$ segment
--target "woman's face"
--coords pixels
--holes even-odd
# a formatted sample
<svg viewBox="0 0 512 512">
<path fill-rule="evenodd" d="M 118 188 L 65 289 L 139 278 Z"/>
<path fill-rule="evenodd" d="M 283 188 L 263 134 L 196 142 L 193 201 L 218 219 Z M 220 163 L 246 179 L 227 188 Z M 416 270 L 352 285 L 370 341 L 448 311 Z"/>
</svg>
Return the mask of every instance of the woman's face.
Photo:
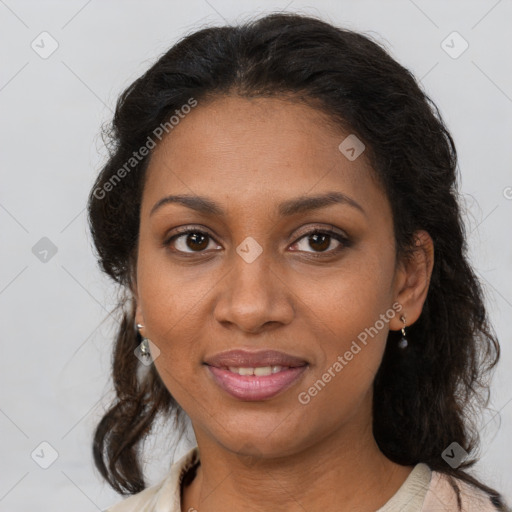
<svg viewBox="0 0 512 512">
<path fill-rule="evenodd" d="M 343 141 L 350 135 L 329 125 L 321 113 L 305 105 L 278 99 L 245 99 L 228 96 L 194 108 L 154 150 L 148 170 L 142 199 L 136 287 L 137 321 L 145 326 L 142 331 L 161 351 L 154 363 L 165 385 L 191 419 L 199 443 L 215 443 L 230 451 L 276 456 L 294 454 L 334 434 L 366 431 L 371 423 L 371 387 L 382 358 L 388 330 L 401 328 L 399 294 L 406 276 L 395 265 L 395 250 L 391 210 L 386 196 L 373 179 L 362 147 Z M 189 205 L 176 201 L 159 202 L 169 196 L 186 196 Z M 256 375 L 240 375 L 239 367 L 257 367 Z M 233 349 L 247 352 L 227 358 L 221 354 Z"/>
</svg>

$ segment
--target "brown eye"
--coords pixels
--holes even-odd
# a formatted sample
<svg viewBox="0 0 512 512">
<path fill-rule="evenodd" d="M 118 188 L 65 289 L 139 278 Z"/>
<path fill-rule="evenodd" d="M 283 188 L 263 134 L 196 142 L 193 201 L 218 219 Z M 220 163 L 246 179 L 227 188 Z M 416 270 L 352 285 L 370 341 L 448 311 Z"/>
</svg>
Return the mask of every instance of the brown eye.
<svg viewBox="0 0 512 512">
<path fill-rule="evenodd" d="M 171 245 L 173 250 L 177 252 L 187 253 L 189 254 L 194 252 L 199 253 L 207 249 L 212 239 L 208 233 L 195 229 L 186 229 L 179 234 L 171 237 L 165 243 L 166 246 Z"/>
<path fill-rule="evenodd" d="M 192 250 L 198 250 L 200 251 L 206 249 L 208 245 L 208 236 L 201 233 L 190 233 L 186 235 L 185 242 L 186 246 Z"/>
<path fill-rule="evenodd" d="M 315 234 L 309 236 L 309 245 L 314 249 L 322 252 L 328 249 L 331 243 L 331 236 L 324 234 L 319 234 L 315 233 Z"/>
<path fill-rule="evenodd" d="M 349 240 L 336 232 L 328 230 L 323 231 L 315 230 L 301 237 L 294 245 L 300 247 L 296 250 L 307 252 L 328 253 L 334 253 L 341 249 L 344 246 L 349 246 Z M 330 250 L 328 250 L 334 240 L 338 242 L 337 246 L 336 246 Z M 312 251 L 307 251 L 308 247 L 314 250 Z M 300 246 L 301 242 L 303 244 L 301 249 Z"/>
</svg>

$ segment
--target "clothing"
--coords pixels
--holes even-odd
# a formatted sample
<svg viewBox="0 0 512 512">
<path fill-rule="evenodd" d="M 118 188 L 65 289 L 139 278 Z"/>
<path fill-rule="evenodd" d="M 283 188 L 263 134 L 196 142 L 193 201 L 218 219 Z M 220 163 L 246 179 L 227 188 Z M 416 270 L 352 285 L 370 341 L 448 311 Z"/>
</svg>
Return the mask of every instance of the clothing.
<svg viewBox="0 0 512 512">
<path fill-rule="evenodd" d="M 401 486 L 388 502 L 375 512 L 453 512 L 458 511 L 456 494 L 445 475 L 439 472 L 433 471 L 425 463 L 418 463 Z M 168 475 L 161 482 L 123 500 L 103 512 L 181 512 L 180 503 L 180 496 L 181 482 L 188 472 L 199 464 L 199 455 L 197 445 L 176 462 L 172 466 Z M 488 495 L 483 491 L 457 479 L 457 484 L 461 490 L 462 512 L 495 512 L 499 509 L 493 505 Z"/>
</svg>

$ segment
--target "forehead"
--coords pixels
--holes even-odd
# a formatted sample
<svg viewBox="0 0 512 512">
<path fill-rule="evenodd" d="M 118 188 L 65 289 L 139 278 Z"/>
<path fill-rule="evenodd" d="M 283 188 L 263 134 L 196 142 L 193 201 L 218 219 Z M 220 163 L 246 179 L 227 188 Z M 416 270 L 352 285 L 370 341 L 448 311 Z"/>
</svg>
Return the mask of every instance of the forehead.
<svg viewBox="0 0 512 512">
<path fill-rule="evenodd" d="M 329 190 L 337 190 L 361 202 L 372 203 L 376 206 L 386 200 L 374 178 L 373 172 L 364 154 L 351 162 L 338 147 L 351 134 L 342 131 L 324 113 L 305 104 L 278 98 L 245 98 L 229 96 L 198 105 L 175 126 L 153 151 L 147 172 L 143 198 L 143 208 L 147 214 L 152 205 L 163 195 L 181 193 L 214 196 L 228 208 L 239 203 L 269 205 L 275 201 L 310 193 L 314 194 Z"/>
</svg>

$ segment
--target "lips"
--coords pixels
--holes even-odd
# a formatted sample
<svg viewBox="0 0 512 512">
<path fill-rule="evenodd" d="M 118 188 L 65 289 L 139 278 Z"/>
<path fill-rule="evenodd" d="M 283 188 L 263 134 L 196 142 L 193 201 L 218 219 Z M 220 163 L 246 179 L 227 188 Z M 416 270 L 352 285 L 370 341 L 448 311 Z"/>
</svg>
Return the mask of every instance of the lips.
<svg viewBox="0 0 512 512">
<path fill-rule="evenodd" d="M 283 352 L 272 350 L 268 350 L 253 352 L 242 350 L 233 350 L 217 354 L 205 360 L 207 365 L 219 368 L 227 368 L 231 367 L 242 368 L 250 368 L 280 366 L 283 367 L 294 368 L 307 365 L 307 361 L 299 357 L 290 355 Z"/>
<path fill-rule="evenodd" d="M 228 352 L 224 352 L 207 359 L 205 363 L 214 382 L 225 392 L 238 399 L 246 401 L 258 401 L 270 399 L 289 388 L 298 381 L 308 366 L 307 360 L 278 351 L 271 350 L 255 352 L 250 352 L 243 350 L 233 350 Z"/>
</svg>

